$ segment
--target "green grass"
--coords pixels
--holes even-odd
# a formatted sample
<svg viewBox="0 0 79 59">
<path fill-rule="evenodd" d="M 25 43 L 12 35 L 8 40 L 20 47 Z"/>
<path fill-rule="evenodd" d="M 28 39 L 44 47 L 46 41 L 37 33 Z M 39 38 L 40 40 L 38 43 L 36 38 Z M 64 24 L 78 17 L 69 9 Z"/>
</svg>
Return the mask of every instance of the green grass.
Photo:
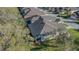
<svg viewBox="0 0 79 59">
<path fill-rule="evenodd" d="M 79 38 L 79 31 L 72 29 L 67 30 L 70 32 L 72 38 L 73 37 L 75 39 Z"/>
<path fill-rule="evenodd" d="M 69 15 L 68 11 L 63 11 L 59 13 L 59 16 L 65 18 L 69 18 L 70 17 L 70 13 Z"/>
<path fill-rule="evenodd" d="M 69 28 L 70 35 L 71 33 L 71 39 L 73 40 L 72 44 L 73 42 L 73 50 L 79 50 L 79 31 L 78 30 L 70 29 Z"/>
<path fill-rule="evenodd" d="M 12 7 L 6 7 L 8 8 L 4 7 L 6 8 L 0 8 L 0 50 L 10 50 L 8 51 L 14 50 L 12 51 L 19 50 L 30 50 L 31 46 L 32 47 L 29 41 L 28 43 L 28 40 L 32 39 L 30 35 L 29 36 L 29 31 L 27 27 L 24 26 L 26 25 L 24 20 L 21 16 L 18 10 L 18 8 L 14 7 L 10 8 Z"/>
</svg>

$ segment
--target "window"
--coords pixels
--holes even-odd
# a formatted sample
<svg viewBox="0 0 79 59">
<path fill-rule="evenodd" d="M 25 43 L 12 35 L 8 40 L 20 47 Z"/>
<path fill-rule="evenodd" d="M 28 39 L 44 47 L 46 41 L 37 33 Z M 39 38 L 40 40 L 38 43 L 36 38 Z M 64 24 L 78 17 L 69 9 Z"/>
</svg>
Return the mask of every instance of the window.
<svg viewBox="0 0 79 59">
<path fill-rule="evenodd" d="M 29 20 L 28 19 L 27 24 L 31 24 L 31 20 Z"/>
</svg>

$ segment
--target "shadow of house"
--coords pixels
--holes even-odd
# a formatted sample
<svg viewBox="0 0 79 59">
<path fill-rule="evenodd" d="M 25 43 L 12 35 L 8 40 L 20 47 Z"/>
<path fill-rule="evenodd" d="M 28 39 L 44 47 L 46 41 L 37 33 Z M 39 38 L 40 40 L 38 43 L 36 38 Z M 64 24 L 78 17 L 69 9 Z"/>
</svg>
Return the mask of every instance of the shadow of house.
<svg viewBox="0 0 79 59">
<path fill-rule="evenodd" d="M 39 19 L 33 19 L 31 20 L 31 24 L 28 24 L 29 27 L 32 35 L 34 37 L 41 35 L 41 32 L 45 24 L 43 21 L 43 18 L 40 17 L 36 17 Z"/>
</svg>

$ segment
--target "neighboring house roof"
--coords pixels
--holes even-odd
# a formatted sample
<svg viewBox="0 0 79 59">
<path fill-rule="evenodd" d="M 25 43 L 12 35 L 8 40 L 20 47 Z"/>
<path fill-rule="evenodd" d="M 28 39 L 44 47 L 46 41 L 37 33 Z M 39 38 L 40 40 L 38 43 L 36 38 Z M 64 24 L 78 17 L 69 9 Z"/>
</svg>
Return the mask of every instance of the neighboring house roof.
<svg viewBox="0 0 79 59">
<path fill-rule="evenodd" d="M 38 8 L 31 7 L 27 8 L 29 7 L 21 7 L 20 10 L 22 13 L 24 10 L 25 15 L 24 16 L 25 19 L 36 15 L 43 15 L 46 14 L 42 11 L 37 9 Z M 27 11 L 27 9 L 28 9 L 28 10 Z"/>
<path fill-rule="evenodd" d="M 71 11 L 75 12 L 79 10 L 79 7 L 71 7 L 71 9 L 70 7 Z"/>
<path fill-rule="evenodd" d="M 75 12 L 78 17 L 79 17 L 79 11 L 77 11 Z"/>
<path fill-rule="evenodd" d="M 75 11 L 77 12 L 72 13 L 71 18 L 76 20 L 79 19 L 79 11 Z"/>
</svg>

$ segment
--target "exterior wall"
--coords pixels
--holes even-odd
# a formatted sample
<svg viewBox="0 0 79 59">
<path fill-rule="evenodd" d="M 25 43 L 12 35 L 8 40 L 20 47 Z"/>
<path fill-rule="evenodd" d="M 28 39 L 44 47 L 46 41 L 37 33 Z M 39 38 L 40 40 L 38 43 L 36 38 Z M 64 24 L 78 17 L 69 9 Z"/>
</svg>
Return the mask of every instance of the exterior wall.
<svg viewBox="0 0 79 59">
<path fill-rule="evenodd" d="M 41 41 L 50 40 L 54 38 L 54 36 L 53 35 L 49 35 L 43 36 L 44 35 L 40 35 L 33 38 L 38 39 L 40 37 L 41 37 Z"/>
</svg>

